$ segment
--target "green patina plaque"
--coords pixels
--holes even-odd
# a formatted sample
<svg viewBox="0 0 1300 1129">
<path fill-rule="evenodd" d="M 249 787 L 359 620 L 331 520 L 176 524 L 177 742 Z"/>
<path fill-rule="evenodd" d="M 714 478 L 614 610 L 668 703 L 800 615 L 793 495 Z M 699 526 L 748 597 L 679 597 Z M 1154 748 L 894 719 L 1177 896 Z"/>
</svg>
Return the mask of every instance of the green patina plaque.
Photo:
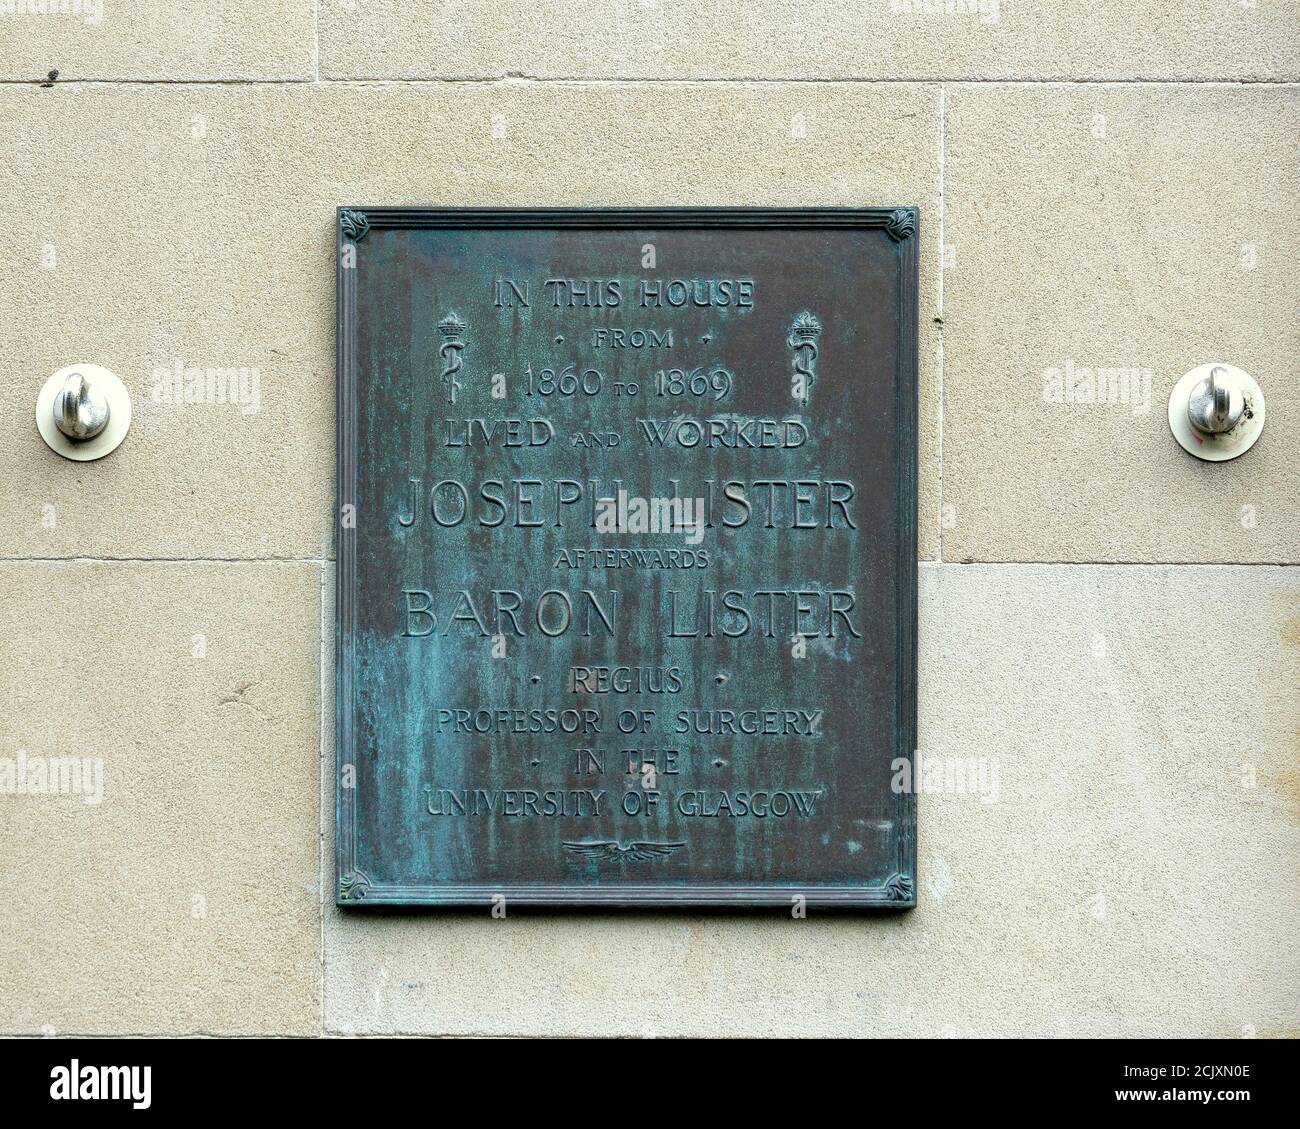
<svg viewBox="0 0 1300 1129">
<path fill-rule="evenodd" d="M 337 896 L 340 904 L 749 905 L 913 906 L 915 899 L 915 815 L 911 768 L 915 743 L 917 214 L 915 209 L 454 211 L 355 207 L 338 211 Z"/>
</svg>

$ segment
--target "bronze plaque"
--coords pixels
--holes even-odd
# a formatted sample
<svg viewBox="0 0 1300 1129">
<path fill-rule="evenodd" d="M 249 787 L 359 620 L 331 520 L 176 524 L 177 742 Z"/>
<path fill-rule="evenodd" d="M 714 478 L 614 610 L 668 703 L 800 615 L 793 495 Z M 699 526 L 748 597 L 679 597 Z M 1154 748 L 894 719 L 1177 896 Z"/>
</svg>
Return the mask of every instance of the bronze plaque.
<svg viewBox="0 0 1300 1129">
<path fill-rule="evenodd" d="M 906 907 L 915 904 L 915 814 L 910 772 L 915 742 L 917 213 L 915 209 L 452 211 L 353 207 L 338 211 L 337 897 L 340 904 L 815 905 Z"/>
</svg>

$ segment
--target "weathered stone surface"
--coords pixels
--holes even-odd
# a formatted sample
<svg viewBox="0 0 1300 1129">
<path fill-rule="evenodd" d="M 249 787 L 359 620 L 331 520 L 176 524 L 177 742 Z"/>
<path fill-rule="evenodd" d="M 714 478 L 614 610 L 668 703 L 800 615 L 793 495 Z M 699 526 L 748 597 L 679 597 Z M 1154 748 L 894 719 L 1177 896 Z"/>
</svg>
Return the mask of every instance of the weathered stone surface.
<svg viewBox="0 0 1300 1129">
<path fill-rule="evenodd" d="M 381 3 L 321 3 L 321 75 L 333 77 L 418 78 L 535 76 L 558 78 L 628 78 L 1047 79 L 1294 78 L 1300 74 L 1300 46 L 1293 32 L 1299 11 L 1293 0 L 1244 4 L 1227 0 L 1161 0 L 1139 4 L 1126 0 L 1035 0 L 878 0 L 852 4 L 831 0 L 732 0 L 704 5 L 667 0 L 621 0 L 594 8 L 581 0 L 526 6 L 490 4 L 444 5 L 434 20 L 421 0 L 387 0 Z"/>
<path fill-rule="evenodd" d="M 206 0 L 201 4 L 178 4 L 171 0 L 4 0 L 0 5 L 0 81 L 45 81 L 49 72 L 57 69 L 60 79 L 239 80 L 251 79 L 306 80 L 316 77 L 315 0 Z"/>
<path fill-rule="evenodd" d="M 1272 562 L 1300 561 L 1300 445 L 1296 444 L 1295 358 L 1300 341 L 1294 297 L 1300 285 L 1300 232 L 1291 203 L 1300 191 L 1294 144 L 1300 124 L 1300 94 L 1294 88 L 964 86 L 948 91 L 946 103 L 944 333 L 943 502 L 949 519 L 943 535 L 944 560 Z M 1268 400 L 1268 421 L 1257 445 L 1234 462 L 1210 464 L 1185 454 L 1169 433 L 1168 396 L 1181 374 L 1210 360 L 1235 364 L 1257 378 Z"/>
<path fill-rule="evenodd" d="M 314 1033 L 320 1028 L 318 845 L 320 566 L 302 563 L 6 562 L 0 570 L 0 796 L 5 942 L 0 954 L 0 1033 Z M 14 794 L 20 755 L 30 777 L 51 758 L 91 758 L 76 794 Z M 97 801 L 93 761 L 102 765 Z"/>
<path fill-rule="evenodd" d="M 1292 1034 L 1300 995 L 1300 965 L 1289 942 L 1300 926 L 1293 876 L 1300 861 L 1294 739 L 1300 677 L 1300 582 L 1284 569 L 1264 567 L 929 566 L 921 568 L 921 757 L 983 759 L 984 792 L 920 794 L 920 906 L 909 915 L 892 917 L 564 916 L 525 914 L 367 916 L 326 906 L 325 1021 L 328 1031 L 523 1034 L 620 1034 L 1193 1035 Z M 1225 584 L 1254 613 L 1237 621 L 1228 650 L 1206 646 L 1200 598 L 1210 584 Z M 1224 712 L 1211 730 L 1199 722 L 1209 700 Z"/>
</svg>

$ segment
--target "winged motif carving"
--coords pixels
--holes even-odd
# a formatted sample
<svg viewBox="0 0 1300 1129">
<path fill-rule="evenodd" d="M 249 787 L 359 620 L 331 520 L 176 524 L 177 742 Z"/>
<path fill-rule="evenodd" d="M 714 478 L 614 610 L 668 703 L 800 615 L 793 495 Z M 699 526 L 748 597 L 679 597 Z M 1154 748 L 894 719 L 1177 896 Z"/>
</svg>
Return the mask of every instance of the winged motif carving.
<svg viewBox="0 0 1300 1129">
<path fill-rule="evenodd" d="M 684 842 L 665 842 L 633 841 L 623 844 L 616 841 L 566 841 L 562 843 L 563 849 L 587 858 L 602 860 L 633 861 L 642 862 L 667 857 L 686 845 Z"/>
</svg>

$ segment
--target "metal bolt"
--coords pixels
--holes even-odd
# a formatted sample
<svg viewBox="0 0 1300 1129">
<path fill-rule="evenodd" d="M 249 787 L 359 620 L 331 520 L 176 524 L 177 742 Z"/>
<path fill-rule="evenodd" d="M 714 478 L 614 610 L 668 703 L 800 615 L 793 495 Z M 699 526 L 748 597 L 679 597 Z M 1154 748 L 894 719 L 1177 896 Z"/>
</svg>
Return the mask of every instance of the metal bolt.
<svg viewBox="0 0 1300 1129">
<path fill-rule="evenodd" d="M 1210 372 L 1209 376 L 1197 384 L 1193 390 L 1188 403 L 1188 420 L 1194 429 L 1204 435 L 1219 435 L 1231 431 L 1239 422 L 1246 408 L 1241 385 L 1232 379 L 1227 369 L 1222 366 L 1215 366 Z"/>
<path fill-rule="evenodd" d="M 60 432 L 75 442 L 84 442 L 101 433 L 108 424 L 110 413 L 109 402 L 103 390 L 79 372 L 71 372 L 55 396 L 53 408 L 54 422 Z"/>
</svg>

